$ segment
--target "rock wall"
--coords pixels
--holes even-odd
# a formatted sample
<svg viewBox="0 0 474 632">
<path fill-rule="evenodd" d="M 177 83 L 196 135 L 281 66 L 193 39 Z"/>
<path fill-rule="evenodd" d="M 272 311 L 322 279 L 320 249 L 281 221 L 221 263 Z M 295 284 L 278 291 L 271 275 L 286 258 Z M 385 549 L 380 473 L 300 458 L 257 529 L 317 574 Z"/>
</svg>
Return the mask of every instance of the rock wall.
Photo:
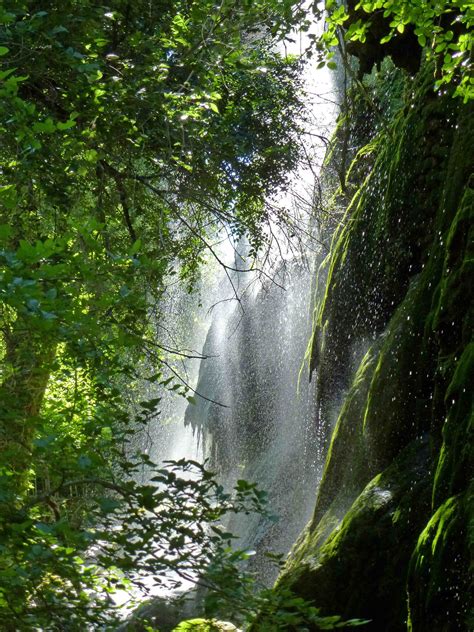
<svg viewBox="0 0 474 632">
<path fill-rule="evenodd" d="M 472 148 L 474 144 L 474 108 L 432 91 L 432 69 L 424 68 L 415 80 L 406 80 L 403 106 L 370 133 L 347 177 L 356 191 L 333 238 L 330 254 L 323 265 L 325 287 L 317 289 L 314 333 L 311 352 L 322 413 L 339 405 L 339 413 L 330 444 L 313 518 L 295 546 L 279 581 L 314 603 L 323 613 L 371 619 L 367 630 L 431 632 L 472 630 L 474 626 L 468 567 L 472 564 L 473 470 L 472 448 L 474 363 L 473 320 L 474 179 L 472 173 Z M 391 90 L 379 79 L 379 92 Z"/>
</svg>

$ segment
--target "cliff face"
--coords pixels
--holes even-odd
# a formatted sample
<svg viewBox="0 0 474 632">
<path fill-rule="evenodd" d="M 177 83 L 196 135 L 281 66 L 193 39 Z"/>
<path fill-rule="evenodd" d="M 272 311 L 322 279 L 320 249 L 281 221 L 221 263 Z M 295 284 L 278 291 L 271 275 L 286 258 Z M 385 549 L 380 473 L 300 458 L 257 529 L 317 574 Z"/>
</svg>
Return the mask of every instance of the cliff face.
<svg viewBox="0 0 474 632">
<path fill-rule="evenodd" d="M 472 630 L 472 604 L 469 600 L 469 563 L 472 558 L 472 535 L 467 528 L 473 517 L 472 387 L 474 383 L 473 302 L 474 256 L 472 149 L 474 145 L 474 109 L 432 92 L 429 68 L 407 86 L 402 107 L 368 136 L 347 177 L 357 189 L 333 238 L 330 254 L 319 276 L 326 285 L 317 289 L 312 364 L 317 374 L 320 411 L 340 409 L 330 445 L 313 518 L 296 545 L 279 581 L 313 602 L 325 613 L 373 620 L 365 629 L 388 632 L 408 629 L 417 632 Z"/>
</svg>

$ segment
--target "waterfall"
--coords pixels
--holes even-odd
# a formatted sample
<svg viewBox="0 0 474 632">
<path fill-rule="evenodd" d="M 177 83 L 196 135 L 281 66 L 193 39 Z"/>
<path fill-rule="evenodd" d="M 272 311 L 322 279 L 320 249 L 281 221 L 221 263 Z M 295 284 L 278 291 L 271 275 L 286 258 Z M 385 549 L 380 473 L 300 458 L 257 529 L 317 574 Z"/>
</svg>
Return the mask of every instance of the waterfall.
<svg viewBox="0 0 474 632">
<path fill-rule="evenodd" d="M 230 488 L 240 478 L 256 483 L 268 493 L 269 511 L 278 517 L 277 522 L 260 516 L 234 518 L 227 527 L 240 538 L 236 546 L 256 550 L 253 568 L 264 583 L 269 584 L 276 578 L 276 571 L 263 554 L 267 551 L 286 554 L 311 515 L 322 468 L 324 430 L 315 424 L 315 393 L 306 371 L 300 372 L 311 331 L 311 281 L 324 253 L 319 244 L 311 213 L 316 175 L 320 170 L 326 148 L 319 137 L 329 137 L 335 118 L 334 90 L 329 70 L 307 71 L 307 133 L 302 140 L 308 159 L 293 177 L 290 193 L 268 202 L 275 208 L 284 209 L 300 226 L 304 225 L 295 244 L 275 225 L 270 227 L 274 238 L 260 272 L 245 271 L 248 259 L 244 240 L 234 243 L 227 239 L 220 247 L 221 258 L 234 270 L 230 274 L 215 263 L 206 271 L 198 292 L 199 301 L 179 288 L 169 294 L 164 323 L 172 332 L 167 341 L 171 346 L 189 349 L 203 359 L 180 358 L 173 368 L 197 391 L 191 404 L 172 394 L 165 395 L 160 416 L 152 426 L 150 454 L 154 461 L 180 458 L 207 459 L 225 487 Z M 300 37 L 293 45 L 300 51 L 306 45 Z"/>
<path fill-rule="evenodd" d="M 296 259 L 282 263 L 272 279 L 265 279 L 258 288 L 244 295 L 239 303 L 225 303 L 217 306 L 204 345 L 203 354 L 213 359 L 201 362 L 197 390 L 210 400 L 198 399 L 187 407 L 184 420 L 185 427 L 190 425 L 210 460 L 211 468 L 217 472 L 226 487 L 231 488 L 238 479 L 258 482 L 259 486 L 267 491 L 270 510 L 279 518 L 277 522 L 257 516 L 252 519 L 238 516 L 231 521 L 228 528 L 240 537 L 238 547 L 255 549 L 257 554 L 253 562 L 262 580 L 271 583 L 276 573 L 265 561 L 264 552 L 286 553 L 312 512 L 315 487 L 320 473 L 317 436 L 313 423 L 314 389 L 307 379 L 301 381 L 298 393 L 298 377 L 310 330 L 308 298 L 310 294 L 310 270 L 308 264 Z"/>
</svg>

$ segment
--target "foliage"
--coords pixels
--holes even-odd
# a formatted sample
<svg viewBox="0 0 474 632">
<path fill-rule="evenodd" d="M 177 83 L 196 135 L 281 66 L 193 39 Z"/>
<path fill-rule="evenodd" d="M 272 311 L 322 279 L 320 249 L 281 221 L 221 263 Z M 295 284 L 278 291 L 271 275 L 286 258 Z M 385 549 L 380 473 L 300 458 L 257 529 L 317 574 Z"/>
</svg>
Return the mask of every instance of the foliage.
<svg viewBox="0 0 474 632">
<path fill-rule="evenodd" d="M 19 239 L 35 236 L 40 223 L 43 236 L 67 230 L 76 213 L 98 219 L 107 249 L 113 244 L 120 249 L 141 239 L 141 250 L 165 265 L 170 253 L 181 257 L 192 269 L 197 255 L 188 251 L 204 249 L 202 226 L 208 220 L 233 223 L 236 211 L 250 208 L 260 214 L 264 187 L 282 185 L 295 156 L 293 115 L 298 108 L 294 87 L 295 66 L 271 52 L 268 43 L 247 44 L 240 33 L 266 19 L 275 29 L 281 19 L 270 1 L 254 3 L 251 11 L 238 11 L 228 2 L 218 8 L 213 1 L 186 3 L 130 3 L 117 1 L 104 8 L 91 2 L 78 4 L 70 0 L 43 12 L 35 3 L 3 2 L 1 111 L 5 139 L 2 200 L 18 225 Z"/>
<path fill-rule="evenodd" d="M 182 579 L 197 578 L 215 557 L 228 558 L 231 554 L 229 537 L 218 525 L 227 512 L 263 510 L 256 491 L 247 492 L 237 491 L 232 497 L 224 493 L 210 472 L 196 462 L 171 462 L 164 468 L 152 467 L 151 483 L 141 484 L 132 478 L 120 481 L 100 463 L 93 460 L 97 455 L 84 453 L 79 456 L 79 466 L 74 473 L 77 478 L 60 481 L 54 488 L 30 497 L 3 528 L 2 564 L 0 576 L 0 615 L 3 629 L 27 630 L 37 627 L 54 630 L 76 630 L 95 629 L 105 625 L 108 629 L 118 622 L 120 613 L 109 596 L 118 589 L 130 590 L 132 585 L 141 588 L 144 577 L 153 578 L 155 585 L 179 586 Z M 74 495 L 81 496 L 85 511 L 80 519 L 72 514 Z M 130 474 L 139 471 L 143 461 L 143 457 L 125 463 Z M 53 508 L 57 519 L 50 522 L 40 509 L 45 502 Z M 51 440 L 37 447 L 44 452 L 53 452 Z M 102 443 L 111 442 L 111 438 L 104 438 Z"/>
<path fill-rule="evenodd" d="M 0 626 L 4 629 L 84 630 L 112 623 L 115 608 L 110 596 L 114 589 L 138 583 L 145 572 L 159 585 L 168 571 L 196 576 L 211 563 L 238 562 L 218 521 L 229 511 L 261 509 L 261 499 L 253 486 L 239 488 L 233 497 L 226 496 L 209 473 L 198 464 L 182 463 L 159 469 L 134 448 L 133 433 L 158 413 L 159 398 L 139 401 L 143 381 L 186 394 L 186 388 L 160 374 L 166 350 L 160 346 L 151 312 L 176 270 L 191 285 L 218 229 L 248 234 L 255 249 L 262 243 L 262 227 L 267 220 L 266 193 L 286 186 L 287 171 L 296 163 L 299 110 L 298 63 L 277 54 L 270 36 L 283 37 L 303 13 L 292 1 L 266 0 L 240 4 L 225 0 L 134 2 L 112 0 L 105 5 L 88 0 L 45 3 L 7 0 L 0 7 L 0 159 L 0 264 L 1 326 L 0 441 Z M 153 348 L 154 373 L 145 375 L 145 357 Z M 137 483 L 144 467 L 152 483 Z"/>
<path fill-rule="evenodd" d="M 334 0 L 327 0 L 325 6 L 327 13 L 326 23 L 328 27 L 318 43 L 321 56 L 326 49 L 329 60 L 335 55 L 330 49 L 339 44 L 339 33 L 346 42 L 359 42 L 368 46 L 368 39 L 375 22 L 380 21 L 370 39 L 375 38 L 380 46 L 397 39 L 406 32 L 414 33 L 419 46 L 430 60 L 434 60 L 436 66 L 435 89 L 454 87 L 453 95 L 461 97 L 466 102 L 474 97 L 474 83 L 472 58 L 473 44 L 474 10 L 470 0 L 431 0 L 427 1 L 411 0 L 362 0 L 358 2 L 349 2 L 347 6 Z M 334 65 L 333 61 L 329 61 L 329 65 Z"/>
<path fill-rule="evenodd" d="M 303 632 L 310 629 L 325 630 L 341 629 L 364 626 L 370 621 L 362 619 L 343 620 L 341 616 L 322 616 L 319 610 L 313 606 L 311 602 L 297 595 L 292 590 L 279 585 L 275 589 L 263 591 L 258 597 L 257 604 L 258 612 L 254 615 L 252 623 L 255 630 L 259 630 L 259 620 L 264 621 L 265 630 L 269 632 L 277 632 L 281 630 L 299 630 Z"/>
</svg>

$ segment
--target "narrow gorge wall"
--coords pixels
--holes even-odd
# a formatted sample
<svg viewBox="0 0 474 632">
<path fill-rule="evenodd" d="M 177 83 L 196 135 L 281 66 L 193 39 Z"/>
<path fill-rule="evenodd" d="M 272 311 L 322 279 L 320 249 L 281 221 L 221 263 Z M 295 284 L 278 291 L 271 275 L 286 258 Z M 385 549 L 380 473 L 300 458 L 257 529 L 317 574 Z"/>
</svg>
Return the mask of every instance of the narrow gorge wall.
<svg viewBox="0 0 474 632">
<path fill-rule="evenodd" d="M 473 629 L 468 568 L 472 559 L 472 534 L 467 527 L 473 516 L 472 389 L 474 375 L 473 312 L 473 203 L 472 148 L 474 144 L 474 109 L 432 91 L 432 70 L 424 67 L 415 80 L 407 78 L 399 95 L 393 93 L 393 73 L 379 79 L 378 94 L 403 100 L 392 115 L 366 129 L 364 145 L 347 175 L 349 191 L 354 192 L 344 218 L 334 234 L 331 251 L 319 275 L 326 285 L 317 289 L 312 357 L 321 413 L 339 407 L 313 518 L 296 545 L 278 582 L 313 602 L 323 613 L 371 619 L 366 629 L 388 632 L 410 629 L 416 632 L 457 631 Z M 370 104 L 361 99 L 359 107 L 370 111 Z"/>
</svg>

